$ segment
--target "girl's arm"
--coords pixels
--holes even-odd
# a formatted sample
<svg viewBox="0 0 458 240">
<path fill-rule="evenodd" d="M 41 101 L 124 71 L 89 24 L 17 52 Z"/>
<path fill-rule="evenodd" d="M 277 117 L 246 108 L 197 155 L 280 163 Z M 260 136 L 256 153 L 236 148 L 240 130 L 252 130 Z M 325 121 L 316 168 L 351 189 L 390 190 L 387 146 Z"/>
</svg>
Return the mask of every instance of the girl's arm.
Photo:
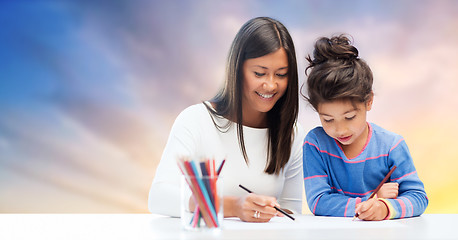
<svg viewBox="0 0 458 240">
<path fill-rule="evenodd" d="M 389 155 L 388 161 L 392 164 L 397 166 L 397 168 L 393 173 L 390 181 L 399 183 L 399 193 L 396 199 L 379 199 L 387 204 L 389 211 L 388 219 L 393 219 L 418 216 L 424 212 L 428 204 L 428 199 L 422 182 L 419 178 L 407 145 L 403 139 L 395 145 Z"/>
<path fill-rule="evenodd" d="M 329 181 L 328 182 L 329 177 L 328 168 L 323 161 L 320 153 L 316 146 L 316 143 L 311 143 L 310 141 L 314 142 L 312 138 L 308 135 L 303 146 L 303 159 L 304 185 L 306 194 L 307 202 L 311 212 L 315 215 L 324 216 L 351 217 L 355 216 L 355 206 L 363 200 L 358 197 L 350 197 L 340 193 L 336 193 L 332 191 Z"/>
</svg>

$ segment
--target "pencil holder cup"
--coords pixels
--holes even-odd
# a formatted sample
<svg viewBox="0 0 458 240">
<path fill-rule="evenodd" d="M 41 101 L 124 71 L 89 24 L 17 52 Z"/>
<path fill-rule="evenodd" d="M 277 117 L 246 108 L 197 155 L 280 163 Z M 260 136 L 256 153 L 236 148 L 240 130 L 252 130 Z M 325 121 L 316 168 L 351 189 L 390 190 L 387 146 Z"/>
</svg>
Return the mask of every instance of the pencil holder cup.
<svg viewBox="0 0 458 240">
<path fill-rule="evenodd" d="M 182 175 L 181 178 L 181 222 L 184 229 L 192 231 L 209 231 L 220 230 L 222 226 L 224 216 L 223 205 L 223 178 L 216 176 L 207 176 L 203 177 L 189 176 Z"/>
</svg>

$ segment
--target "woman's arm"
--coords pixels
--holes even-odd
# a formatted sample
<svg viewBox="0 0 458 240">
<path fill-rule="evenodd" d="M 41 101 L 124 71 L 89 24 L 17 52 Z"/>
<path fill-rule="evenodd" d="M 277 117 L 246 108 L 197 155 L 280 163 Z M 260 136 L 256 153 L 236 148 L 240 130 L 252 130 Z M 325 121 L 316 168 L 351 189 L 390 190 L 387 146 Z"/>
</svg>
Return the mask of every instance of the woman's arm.
<svg viewBox="0 0 458 240">
<path fill-rule="evenodd" d="M 194 105 L 184 111 L 178 116 L 173 125 L 159 164 L 149 193 L 148 204 L 149 210 L 153 213 L 178 217 L 180 216 L 180 201 L 181 197 L 180 192 L 180 179 L 181 173 L 177 165 L 177 158 L 183 156 L 194 156 L 196 150 L 198 135 L 199 133 L 194 121 L 189 120 L 195 118 L 196 110 Z M 189 197 L 191 194 L 189 190 Z"/>
<path fill-rule="evenodd" d="M 278 200 L 280 205 L 282 209 L 289 213 L 295 213 L 302 214 L 302 200 L 303 178 L 303 152 L 302 145 L 305 134 L 305 132 L 299 123 L 297 124 L 295 130 L 295 137 L 292 146 L 290 158 L 288 163 L 285 169 L 285 180 L 282 192 Z"/>
</svg>

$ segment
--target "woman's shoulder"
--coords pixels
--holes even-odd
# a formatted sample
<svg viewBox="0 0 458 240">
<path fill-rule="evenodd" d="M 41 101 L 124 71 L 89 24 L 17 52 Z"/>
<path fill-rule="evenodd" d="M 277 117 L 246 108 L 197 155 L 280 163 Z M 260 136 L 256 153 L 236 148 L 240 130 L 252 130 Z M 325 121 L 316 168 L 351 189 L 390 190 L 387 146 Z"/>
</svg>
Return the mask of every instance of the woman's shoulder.
<svg viewBox="0 0 458 240">
<path fill-rule="evenodd" d="M 207 110 L 204 104 L 205 103 L 199 103 L 189 106 L 183 110 L 180 114 L 189 115 L 199 115 L 203 112 L 207 112 Z"/>
<path fill-rule="evenodd" d="M 205 125 L 206 127 L 206 123 L 210 123 L 212 122 L 210 118 L 209 117 L 209 113 L 207 109 L 203 103 L 198 103 L 200 104 L 196 104 L 189 106 L 179 113 L 174 122 L 174 128 L 181 128 L 181 127 L 194 129 L 195 128 L 199 128 Z"/>
<path fill-rule="evenodd" d="M 177 120 L 187 120 L 185 121 L 195 120 L 205 115 L 203 114 L 208 114 L 207 108 L 205 107 L 204 103 L 200 103 L 196 104 L 189 106 L 182 111 L 180 113 L 177 118 Z"/>
<path fill-rule="evenodd" d="M 293 126 L 292 144 L 292 148 L 296 148 L 299 145 L 301 145 L 304 138 L 305 134 L 304 130 L 300 123 L 296 122 Z"/>
<path fill-rule="evenodd" d="M 303 142 L 305 135 L 306 137 L 306 132 L 302 125 L 298 122 L 296 122 L 293 127 L 294 138 L 294 142 L 298 142 L 298 141 L 302 143 L 302 140 Z"/>
</svg>

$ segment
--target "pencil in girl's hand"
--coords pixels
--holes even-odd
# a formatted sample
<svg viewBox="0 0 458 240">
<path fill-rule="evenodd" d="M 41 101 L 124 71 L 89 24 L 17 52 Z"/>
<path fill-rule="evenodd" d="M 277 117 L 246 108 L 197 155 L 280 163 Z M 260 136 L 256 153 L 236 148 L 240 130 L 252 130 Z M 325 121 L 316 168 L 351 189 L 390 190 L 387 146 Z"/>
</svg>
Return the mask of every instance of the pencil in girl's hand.
<svg viewBox="0 0 458 240">
<path fill-rule="evenodd" d="M 368 200 L 374 197 L 380 189 L 382 186 L 389 178 L 396 168 L 396 166 L 393 166 L 393 167 L 388 173 L 385 177 L 380 183 L 377 187 L 369 197 Z M 354 220 L 359 216 L 359 215 L 360 214 L 356 213 L 353 219 Z"/>
</svg>

